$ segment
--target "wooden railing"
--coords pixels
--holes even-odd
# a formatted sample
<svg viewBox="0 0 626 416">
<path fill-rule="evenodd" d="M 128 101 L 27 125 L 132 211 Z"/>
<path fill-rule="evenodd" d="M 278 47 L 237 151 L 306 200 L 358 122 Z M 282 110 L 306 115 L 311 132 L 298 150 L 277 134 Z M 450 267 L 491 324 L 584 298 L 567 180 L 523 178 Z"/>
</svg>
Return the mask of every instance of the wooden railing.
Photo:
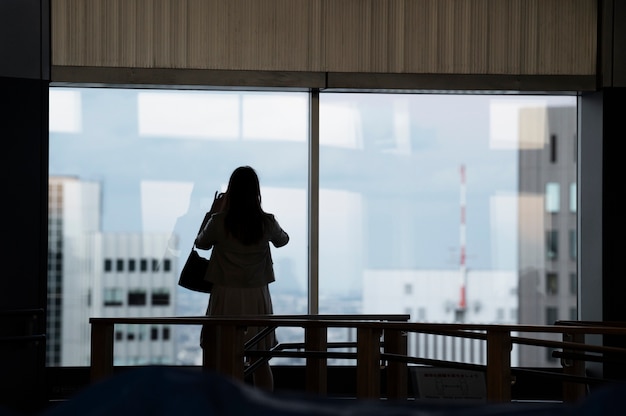
<svg viewBox="0 0 626 416">
<path fill-rule="evenodd" d="M 507 402 L 511 400 L 512 369 L 511 364 L 511 352 L 513 344 L 562 349 L 566 353 L 592 351 L 602 347 L 584 344 L 585 334 L 626 334 L 626 328 L 584 325 L 503 325 L 415 323 L 404 322 L 408 317 L 401 315 L 273 315 L 258 317 L 154 317 L 132 318 L 91 318 L 92 331 L 91 348 L 91 379 L 96 380 L 113 374 L 114 324 L 127 324 L 206 325 L 205 335 L 212 344 L 207 349 L 213 353 L 203 355 L 203 367 L 208 370 L 214 370 L 239 380 L 245 377 L 244 357 L 300 356 L 306 359 L 306 391 L 321 394 L 326 394 L 327 359 L 333 354 L 328 349 L 327 334 L 328 328 L 353 328 L 357 332 L 355 357 L 357 398 L 380 398 L 381 361 L 386 363 L 387 398 L 402 399 L 407 397 L 407 363 L 427 363 L 424 358 L 407 356 L 407 334 L 411 332 L 425 333 L 483 340 L 486 344 L 486 366 L 472 365 L 475 370 L 485 371 L 487 400 L 493 402 Z M 246 350 L 243 340 L 244 329 L 249 326 L 270 328 L 287 327 L 303 328 L 305 332 L 304 350 L 291 352 Z M 575 401 L 585 395 L 584 361 L 574 360 L 563 368 L 563 401 Z M 563 341 L 558 341 L 512 336 L 518 332 L 544 334 L 561 334 Z M 438 362 L 442 366 L 458 367 L 468 364 L 451 362 Z M 626 349 L 612 348 L 613 352 L 626 355 Z"/>
<path fill-rule="evenodd" d="M 171 317 L 117 318 L 91 318 L 91 365 L 90 372 L 92 381 L 113 375 L 114 324 L 207 325 L 206 337 L 215 343 L 208 348 L 216 353 L 211 355 L 203 354 L 203 368 L 215 370 L 238 379 L 243 379 L 245 374 L 243 359 L 247 347 L 242 342 L 244 329 L 249 326 L 265 327 L 268 331 L 279 327 L 301 327 L 305 329 L 304 351 L 299 355 L 307 359 L 306 372 L 307 390 L 322 394 L 326 393 L 326 359 L 328 355 L 327 328 L 332 327 L 356 328 L 350 323 L 361 322 L 408 322 L 410 316 L 406 314 L 360 314 L 356 315 L 274 315 L 262 317 L 211 317 L 203 316 Z M 397 385 L 403 379 L 406 386 L 406 375 L 401 370 L 405 365 L 394 363 L 390 368 L 398 367 L 397 372 L 391 371 L 389 378 L 398 377 Z M 247 355 L 262 356 L 262 351 L 248 351 Z M 406 387 L 403 392 L 397 392 L 395 396 L 406 396 Z M 406 353 L 406 342 L 401 342 L 405 349 L 397 352 Z M 255 338 L 246 345 L 252 349 Z M 276 350 L 270 354 L 281 355 Z M 388 334 L 387 339 L 392 339 Z"/>
</svg>

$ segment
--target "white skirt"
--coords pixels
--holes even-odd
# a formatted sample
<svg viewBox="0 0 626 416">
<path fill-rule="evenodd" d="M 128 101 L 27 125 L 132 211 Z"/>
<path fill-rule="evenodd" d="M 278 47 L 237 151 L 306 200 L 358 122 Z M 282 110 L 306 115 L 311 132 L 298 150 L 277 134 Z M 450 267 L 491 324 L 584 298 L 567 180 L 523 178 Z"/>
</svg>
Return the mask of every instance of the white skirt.
<svg viewBox="0 0 626 416">
<path fill-rule="evenodd" d="M 206 315 L 211 316 L 234 316 L 245 315 L 249 316 L 262 315 L 269 315 L 273 314 L 273 308 L 270 294 L 268 286 L 248 288 L 228 287 L 215 284 L 210 295 Z M 265 337 L 256 344 L 252 349 L 261 350 L 268 350 L 277 345 L 277 341 L 274 330 Z M 264 328 L 259 327 L 248 327 L 244 336 L 244 343 L 252 338 Z M 202 339 L 204 334 L 204 329 L 201 335 L 201 345 L 203 345 Z"/>
</svg>

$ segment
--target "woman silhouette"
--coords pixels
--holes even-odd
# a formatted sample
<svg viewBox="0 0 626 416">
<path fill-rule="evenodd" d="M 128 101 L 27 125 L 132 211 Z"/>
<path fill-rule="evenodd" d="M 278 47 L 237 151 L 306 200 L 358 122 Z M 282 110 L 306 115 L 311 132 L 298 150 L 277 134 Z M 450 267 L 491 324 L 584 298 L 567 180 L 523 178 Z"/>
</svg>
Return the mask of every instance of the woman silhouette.
<svg viewBox="0 0 626 416">
<path fill-rule="evenodd" d="M 249 165 L 236 168 L 230 178 L 226 192 L 216 197 L 211 208 L 210 215 L 195 240 L 196 247 L 203 249 L 212 249 L 210 261 L 206 277 L 214 285 L 210 296 L 206 314 L 211 316 L 220 315 L 268 315 L 274 313 L 268 286 L 275 278 L 269 243 L 277 247 L 285 246 L 289 240 L 289 236 L 280 226 L 273 215 L 263 211 L 261 204 L 260 184 L 256 172 Z M 269 363 L 265 362 L 253 374 L 253 385 L 273 391 L 273 376 Z M 256 345 L 258 349 L 270 350 L 277 342 L 273 331 Z M 248 327 L 244 341 L 251 339 L 261 328 Z M 206 328 L 202 328 L 201 345 L 205 352 L 208 346 L 203 340 Z"/>
</svg>

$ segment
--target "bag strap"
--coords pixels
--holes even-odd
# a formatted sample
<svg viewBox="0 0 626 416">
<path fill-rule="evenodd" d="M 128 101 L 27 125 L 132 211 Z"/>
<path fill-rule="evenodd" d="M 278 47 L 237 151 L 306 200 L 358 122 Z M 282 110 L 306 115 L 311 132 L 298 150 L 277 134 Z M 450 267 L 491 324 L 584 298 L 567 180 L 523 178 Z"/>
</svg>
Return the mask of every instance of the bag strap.
<svg viewBox="0 0 626 416">
<path fill-rule="evenodd" d="M 197 237 L 204 227 L 210 218 L 213 214 L 214 213 L 210 210 L 207 212 L 206 212 L 205 216 L 201 224 L 197 234 L 196 237 L 197 239 Z M 218 191 L 216 191 L 214 197 L 214 199 L 217 199 L 218 193 Z M 192 251 L 196 247 L 195 244 L 195 238 L 192 247 Z"/>
</svg>

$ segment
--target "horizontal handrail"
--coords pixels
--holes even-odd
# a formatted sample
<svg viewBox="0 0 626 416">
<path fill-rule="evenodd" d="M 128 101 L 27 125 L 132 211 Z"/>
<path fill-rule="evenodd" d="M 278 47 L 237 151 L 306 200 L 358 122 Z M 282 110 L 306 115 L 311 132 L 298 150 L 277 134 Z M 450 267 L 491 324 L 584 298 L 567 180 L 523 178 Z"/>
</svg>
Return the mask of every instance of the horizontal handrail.
<svg viewBox="0 0 626 416">
<path fill-rule="evenodd" d="M 529 374 L 546 378 L 552 378 L 559 381 L 563 381 L 581 384 L 592 384 L 596 385 L 601 384 L 605 384 L 608 380 L 594 377 L 584 376 L 571 375 L 546 371 L 542 371 L 538 370 L 521 368 L 512 368 L 512 374 L 516 375 L 521 374 Z"/>
<path fill-rule="evenodd" d="M 517 324 L 483 324 L 437 323 L 404 322 L 379 320 L 369 317 L 363 320 L 352 317 L 343 320 L 340 316 L 328 319 L 321 315 L 271 315 L 263 316 L 255 315 L 253 316 L 188 316 L 166 317 L 93 317 L 88 320 L 93 324 L 155 324 L 196 325 L 200 324 L 215 325 L 230 325 L 246 327 L 251 326 L 261 327 L 273 325 L 277 327 L 329 327 L 385 329 L 398 331 L 428 333 L 440 333 L 444 335 L 470 337 L 478 337 L 474 331 L 525 332 L 562 334 L 566 333 L 577 334 L 617 334 L 626 335 L 626 328 L 611 326 L 537 325 Z"/>
<path fill-rule="evenodd" d="M 626 322 L 622 321 L 598 321 L 576 320 L 557 320 L 555 323 L 558 325 L 566 325 L 583 326 L 606 327 L 619 327 L 626 328 Z"/>
<path fill-rule="evenodd" d="M 556 358 L 567 359 L 571 359 L 584 361 L 589 362 L 615 363 L 619 363 L 623 364 L 626 363 L 626 353 L 621 359 L 617 358 L 607 358 L 603 356 L 599 355 L 584 354 L 578 353 L 570 353 L 558 351 L 553 351 L 552 356 Z"/>
<path fill-rule="evenodd" d="M 622 354 L 626 354 L 626 348 L 614 347 L 610 347 L 588 344 L 583 344 L 574 342 L 560 341 L 538 339 L 519 337 L 511 337 L 512 341 L 517 344 L 548 347 L 565 348 L 573 350 L 583 350 L 591 352 L 606 352 Z"/>
<path fill-rule="evenodd" d="M 91 317 L 88 322 L 92 323 L 139 324 L 153 323 L 158 324 L 192 325 L 203 324 L 230 324 L 248 326 L 267 326 L 272 325 L 289 327 L 308 326 L 322 326 L 343 327 L 350 326 L 349 324 L 360 322 L 367 323 L 399 322 L 408 321 L 410 315 L 393 315 L 264 315 L 208 316 L 204 315 L 198 316 L 143 317 Z"/>
</svg>

